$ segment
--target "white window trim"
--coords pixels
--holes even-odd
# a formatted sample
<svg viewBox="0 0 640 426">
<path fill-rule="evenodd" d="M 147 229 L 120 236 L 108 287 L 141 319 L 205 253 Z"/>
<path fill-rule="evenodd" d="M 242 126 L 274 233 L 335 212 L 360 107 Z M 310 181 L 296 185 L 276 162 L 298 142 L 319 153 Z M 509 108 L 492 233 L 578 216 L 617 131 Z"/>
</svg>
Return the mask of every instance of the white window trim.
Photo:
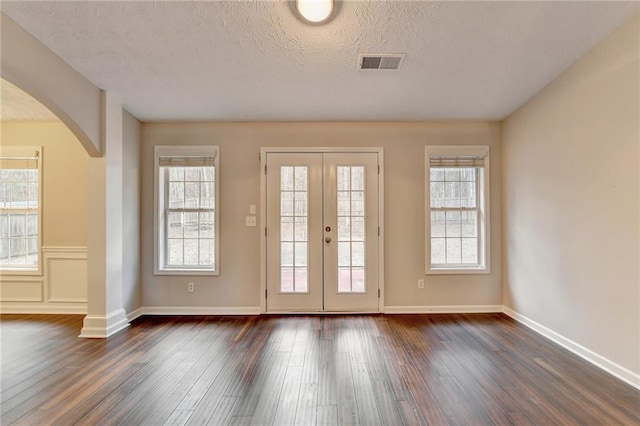
<svg viewBox="0 0 640 426">
<path fill-rule="evenodd" d="M 36 267 L 10 267 L 0 265 L 0 275 L 9 276 L 43 276 L 42 241 L 42 237 L 43 231 L 42 227 L 43 221 L 43 181 L 42 169 L 43 155 L 43 146 L 21 146 L 19 147 L 0 147 L 0 157 L 29 157 L 36 153 L 38 157 L 37 165 L 38 175 L 38 239 L 37 243 L 38 251 L 38 263 Z"/>
<path fill-rule="evenodd" d="M 425 275 L 438 275 L 487 274 L 491 273 L 490 244 L 490 150 L 488 145 L 453 145 L 449 146 L 425 146 Z M 484 169 L 482 183 L 482 191 L 480 195 L 480 210 L 485 219 L 479 223 L 479 233 L 481 240 L 481 251 L 480 256 L 483 261 L 480 267 L 462 267 L 458 266 L 431 268 L 431 237 L 430 178 L 430 169 L 429 158 L 438 156 L 484 156 Z"/>
<path fill-rule="evenodd" d="M 220 243 L 219 206 L 220 202 L 219 163 L 220 154 L 218 145 L 180 146 L 161 146 L 159 145 L 154 147 L 154 275 L 208 276 L 218 276 L 220 273 L 219 253 L 220 255 Z M 160 170 L 159 163 L 160 157 L 170 157 L 172 156 L 180 157 L 183 156 L 192 156 L 215 157 L 215 182 L 214 189 L 215 193 L 214 214 L 215 225 L 214 246 L 214 270 L 208 269 L 183 267 L 175 268 L 169 268 L 163 267 L 160 256 L 164 251 L 164 231 L 161 226 L 162 204 L 164 194 L 160 192 Z"/>
</svg>

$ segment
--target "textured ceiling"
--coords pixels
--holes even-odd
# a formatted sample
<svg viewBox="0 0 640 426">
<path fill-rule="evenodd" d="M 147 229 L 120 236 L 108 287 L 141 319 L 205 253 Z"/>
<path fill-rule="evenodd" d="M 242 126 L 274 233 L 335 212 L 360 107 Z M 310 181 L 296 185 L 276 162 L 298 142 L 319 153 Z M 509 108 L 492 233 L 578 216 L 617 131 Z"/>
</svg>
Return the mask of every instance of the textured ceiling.
<svg viewBox="0 0 640 426">
<path fill-rule="evenodd" d="M 114 92 L 129 111 L 142 120 L 215 120 L 234 121 L 257 120 L 414 120 L 437 119 L 503 119 L 639 9 L 636 3 L 588 2 L 471 2 L 340 1 L 335 18 L 324 26 L 309 26 L 295 19 L 290 1 L 142 1 L 15 2 L 2 0 L 1 10 L 102 89 Z M 358 71 L 358 53 L 407 53 L 400 71 Z"/>
<path fill-rule="evenodd" d="M 23 91 L 4 79 L 0 79 L 0 121 L 58 121 L 58 118 L 47 108 L 38 101 Z"/>
</svg>

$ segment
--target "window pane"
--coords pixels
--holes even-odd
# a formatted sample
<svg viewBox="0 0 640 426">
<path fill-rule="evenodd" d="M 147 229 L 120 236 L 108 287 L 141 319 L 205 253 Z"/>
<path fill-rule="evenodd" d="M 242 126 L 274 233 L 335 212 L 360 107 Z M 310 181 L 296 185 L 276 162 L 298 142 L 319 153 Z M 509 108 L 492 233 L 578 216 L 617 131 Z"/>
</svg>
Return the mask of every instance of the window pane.
<svg viewBox="0 0 640 426">
<path fill-rule="evenodd" d="M 295 195 L 295 215 L 298 216 L 306 216 L 307 214 L 307 193 L 305 192 L 297 192 L 296 190 Z"/>
<path fill-rule="evenodd" d="M 184 207 L 184 182 L 169 182 L 169 208 L 175 209 Z"/>
<path fill-rule="evenodd" d="M 446 238 L 446 264 L 460 264 L 462 260 L 461 259 L 461 240 L 458 238 Z"/>
<path fill-rule="evenodd" d="M 168 238 L 183 238 L 182 213 L 170 212 L 169 211 L 168 216 L 169 225 L 167 231 Z"/>
<path fill-rule="evenodd" d="M 11 200 L 10 193 L 11 193 L 10 188 L 10 184 L 8 183 L 0 183 L 0 208 L 8 208 L 10 205 Z"/>
<path fill-rule="evenodd" d="M 445 176 L 445 180 L 450 182 L 453 181 L 459 181 L 460 179 L 460 172 L 458 168 L 444 168 Z"/>
<path fill-rule="evenodd" d="M 0 238 L 6 238 L 9 236 L 8 215 L 9 214 L 0 214 Z"/>
<path fill-rule="evenodd" d="M 303 267 L 307 265 L 307 242 L 295 242 L 295 266 L 299 267 Z"/>
<path fill-rule="evenodd" d="M 443 168 L 433 167 L 434 168 L 430 168 L 430 181 L 434 182 L 435 181 L 444 181 L 444 170 Z"/>
<path fill-rule="evenodd" d="M 364 241 L 365 237 L 365 226 L 364 217 L 352 217 L 352 222 L 351 237 L 352 241 Z"/>
<path fill-rule="evenodd" d="M 357 167 L 351 167 L 351 190 L 357 190 L 364 191 L 364 167 L 359 166 Z"/>
<path fill-rule="evenodd" d="M 281 217 L 281 224 L 280 231 L 281 235 L 280 237 L 281 241 L 294 241 L 294 224 L 293 217 Z"/>
<path fill-rule="evenodd" d="M 446 213 L 444 212 L 437 212 L 431 211 L 431 237 L 445 237 L 445 227 L 446 221 L 445 223 Z"/>
<path fill-rule="evenodd" d="M 478 264 L 478 246 L 476 238 L 462 238 L 462 263 L 469 264 Z"/>
<path fill-rule="evenodd" d="M 169 167 L 169 180 L 172 181 L 184 181 L 185 177 L 184 176 L 184 168 L 180 167 Z"/>
<path fill-rule="evenodd" d="M 27 226 L 27 235 L 30 237 L 37 237 L 38 233 L 38 215 L 33 213 L 28 213 L 30 214 L 26 214 Z"/>
<path fill-rule="evenodd" d="M 461 221 L 462 228 L 461 233 L 462 237 L 477 237 L 477 223 L 476 225 L 477 216 L 475 211 L 470 212 L 465 212 L 461 213 L 462 217 L 462 223 Z"/>
<path fill-rule="evenodd" d="M 446 264 L 445 245 L 445 238 L 431 238 L 431 264 Z"/>
<path fill-rule="evenodd" d="M 460 198 L 461 196 L 461 207 L 470 207 L 474 208 L 477 207 L 476 199 L 475 182 L 462 182 L 460 185 L 461 193 Z"/>
<path fill-rule="evenodd" d="M 281 213 L 280 211 L 281 216 L 293 216 L 294 212 L 293 206 L 294 194 L 293 192 L 286 192 L 282 191 L 281 194 Z"/>
<path fill-rule="evenodd" d="M 184 213 L 184 238 L 198 238 L 199 228 L 198 217 L 198 213 Z M 186 261 L 186 251 L 185 253 L 185 263 Z"/>
<path fill-rule="evenodd" d="M 351 271 L 352 285 L 352 292 L 366 292 L 365 285 L 365 268 L 357 268 L 353 267 Z"/>
<path fill-rule="evenodd" d="M 293 266 L 294 250 L 294 243 L 282 242 L 281 247 L 280 260 L 281 266 Z"/>
<path fill-rule="evenodd" d="M 352 261 L 352 266 L 365 266 L 365 246 L 363 242 L 352 242 L 351 246 L 352 252 L 351 251 Z"/>
<path fill-rule="evenodd" d="M 307 241 L 307 218 L 305 217 L 296 217 L 295 220 L 295 240 L 298 241 Z"/>
<path fill-rule="evenodd" d="M 183 239 L 168 239 L 169 263 L 171 265 L 183 265 Z"/>
<path fill-rule="evenodd" d="M 200 197 L 201 195 L 200 206 L 202 208 L 214 208 L 214 200 L 213 196 L 214 190 L 214 186 L 212 182 L 200 182 Z"/>
<path fill-rule="evenodd" d="M 456 211 L 446 211 L 446 228 L 445 230 L 447 238 L 456 237 L 461 237 L 461 229 L 460 212 Z"/>
<path fill-rule="evenodd" d="M 460 182 L 445 182 L 445 207 L 454 208 L 460 208 Z"/>
<path fill-rule="evenodd" d="M 345 191 L 341 191 L 337 193 L 338 197 L 338 201 L 337 212 L 338 216 L 350 216 L 351 212 L 350 193 Z"/>
<path fill-rule="evenodd" d="M 0 262 L 5 263 L 8 261 L 9 255 L 9 240 L 4 238 L 0 238 Z"/>
<path fill-rule="evenodd" d="M 293 292 L 294 288 L 294 281 L 293 268 L 289 267 L 283 267 L 280 271 L 280 292 Z"/>
<path fill-rule="evenodd" d="M 184 168 L 185 174 L 185 181 L 193 182 L 197 182 L 200 181 L 201 171 L 201 167 L 186 167 Z"/>
<path fill-rule="evenodd" d="M 285 167 L 281 167 L 280 171 L 282 172 L 280 177 L 281 181 L 281 190 L 286 191 L 292 191 L 294 188 L 294 168 L 289 166 Z"/>
<path fill-rule="evenodd" d="M 214 238 L 214 212 L 204 212 L 202 213 L 198 213 L 199 217 L 199 238 Z"/>
<path fill-rule="evenodd" d="M 10 241 L 10 254 L 12 263 L 26 263 L 26 240 L 22 238 L 11 238 Z"/>
<path fill-rule="evenodd" d="M 338 237 L 338 241 L 350 241 L 351 237 L 351 226 L 349 217 L 338 217 L 338 231 L 337 233 Z"/>
<path fill-rule="evenodd" d="M 431 207 L 445 207 L 445 182 L 431 182 L 430 189 Z"/>
<path fill-rule="evenodd" d="M 350 168 L 346 167 L 339 166 L 337 169 L 337 191 L 348 191 L 350 188 Z"/>
<path fill-rule="evenodd" d="M 185 199 L 185 208 L 197 208 L 201 206 L 199 206 L 200 192 L 200 184 L 197 182 L 185 182 L 184 191 L 185 191 L 184 195 Z"/>
<path fill-rule="evenodd" d="M 196 239 L 184 239 L 184 265 L 199 265 L 199 241 Z"/>
<path fill-rule="evenodd" d="M 351 268 L 347 267 L 338 267 L 338 292 L 351 292 Z"/>
<path fill-rule="evenodd" d="M 214 261 L 214 239 L 200 239 L 199 242 L 200 246 L 199 255 L 199 265 L 213 265 Z"/>
<path fill-rule="evenodd" d="M 308 288 L 308 276 L 307 278 L 308 273 L 306 268 L 295 268 L 295 283 L 294 281 L 295 292 L 307 292 Z"/>
<path fill-rule="evenodd" d="M 25 214 L 10 214 L 9 219 L 10 229 L 9 227 L 11 237 L 26 237 L 26 229 Z"/>
<path fill-rule="evenodd" d="M 295 189 L 297 191 L 307 191 L 307 167 L 294 167 Z"/>
<path fill-rule="evenodd" d="M 30 183 L 28 184 L 29 192 L 29 202 L 27 207 L 29 208 L 36 209 L 38 208 L 38 201 L 39 196 L 38 189 L 38 184 L 36 183 Z"/>
<path fill-rule="evenodd" d="M 352 191 L 351 194 L 351 216 L 364 216 L 364 192 L 360 191 Z"/>
<path fill-rule="evenodd" d="M 351 244 L 348 242 L 338 242 L 338 266 L 344 266 L 346 267 L 351 266 Z"/>
</svg>

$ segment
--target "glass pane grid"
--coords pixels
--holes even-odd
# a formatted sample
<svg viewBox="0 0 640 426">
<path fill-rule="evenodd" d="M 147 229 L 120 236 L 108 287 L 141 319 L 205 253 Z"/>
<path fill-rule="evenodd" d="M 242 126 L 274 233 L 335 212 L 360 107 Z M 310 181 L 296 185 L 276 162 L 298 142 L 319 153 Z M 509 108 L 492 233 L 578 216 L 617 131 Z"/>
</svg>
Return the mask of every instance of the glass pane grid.
<svg viewBox="0 0 640 426">
<path fill-rule="evenodd" d="M 176 268 L 193 269 L 207 268 L 215 269 L 215 179 L 215 167 L 211 166 L 193 167 L 172 167 L 167 167 L 167 190 L 168 206 L 166 210 L 167 266 Z"/>
<path fill-rule="evenodd" d="M 280 170 L 280 292 L 285 293 L 304 293 L 308 291 L 308 243 L 307 239 L 308 233 L 308 170 L 306 166 L 282 166 Z"/>
<path fill-rule="evenodd" d="M 25 267 L 32 268 L 37 266 L 39 253 L 38 240 L 38 219 L 39 197 L 38 169 L 27 168 L 29 169 L 6 169 L 0 170 L 0 265 L 12 267 Z"/>
<path fill-rule="evenodd" d="M 366 289 L 365 266 L 365 166 L 337 166 L 337 208 L 338 240 L 338 293 L 364 293 Z"/>
<path fill-rule="evenodd" d="M 479 239 L 478 226 L 479 200 L 477 188 L 477 178 L 479 168 L 472 167 L 464 168 L 430 168 L 431 242 L 431 265 L 462 266 L 479 266 Z"/>
</svg>

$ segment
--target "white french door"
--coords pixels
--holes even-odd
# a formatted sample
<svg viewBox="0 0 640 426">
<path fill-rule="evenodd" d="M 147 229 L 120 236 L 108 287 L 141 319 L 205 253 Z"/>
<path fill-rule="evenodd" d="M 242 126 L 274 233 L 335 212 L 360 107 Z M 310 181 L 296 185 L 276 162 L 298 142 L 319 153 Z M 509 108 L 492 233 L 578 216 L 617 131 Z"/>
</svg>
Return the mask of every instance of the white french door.
<svg viewBox="0 0 640 426">
<path fill-rule="evenodd" d="M 378 152 L 353 153 L 311 152 L 296 153 L 266 152 L 266 312 L 379 312 L 379 217 Z"/>
</svg>

